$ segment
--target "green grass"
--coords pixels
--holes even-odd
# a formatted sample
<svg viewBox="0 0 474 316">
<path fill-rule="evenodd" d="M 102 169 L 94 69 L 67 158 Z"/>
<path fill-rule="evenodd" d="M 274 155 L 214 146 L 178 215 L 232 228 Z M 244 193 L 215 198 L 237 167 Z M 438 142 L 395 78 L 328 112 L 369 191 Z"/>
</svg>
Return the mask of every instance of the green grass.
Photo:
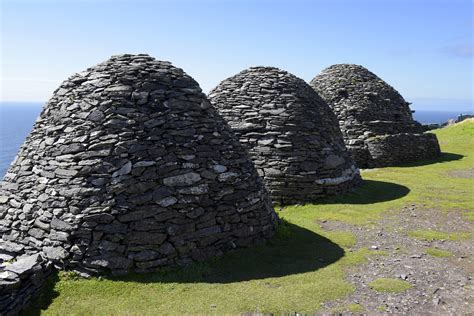
<svg viewBox="0 0 474 316">
<path fill-rule="evenodd" d="M 396 293 L 403 292 L 411 288 L 411 284 L 403 280 L 398 279 L 386 278 L 379 278 L 369 283 L 369 287 L 374 290 L 378 292 L 385 292 Z"/>
<path fill-rule="evenodd" d="M 437 248 L 428 248 L 426 251 L 427 254 L 436 257 L 449 257 L 454 256 L 452 255 L 454 254 L 449 251 L 442 250 Z"/>
<path fill-rule="evenodd" d="M 54 289 L 59 295 L 44 313 L 53 315 L 77 313 L 81 314 L 127 314 L 139 310 L 140 314 L 187 313 L 229 313 L 236 314 L 242 311 L 291 311 L 296 309 L 300 312 L 313 313 L 321 302 L 335 299 L 348 294 L 354 290 L 353 286 L 344 280 L 344 271 L 348 266 L 364 263 L 368 255 L 378 255 L 378 252 L 362 249 L 346 254 L 338 245 L 314 232 L 286 222 L 282 231 L 269 245 L 236 251 L 206 264 L 196 264 L 186 269 L 174 270 L 170 269 L 150 275 L 134 275 L 122 278 L 81 280 L 68 273 L 60 273 L 59 280 Z M 333 238 L 343 244 L 348 241 L 344 233 L 339 241 L 337 234 L 333 234 Z M 43 301 L 48 302 L 52 299 L 44 296 Z M 42 306 L 41 301 L 36 306 Z"/>
<path fill-rule="evenodd" d="M 468 211 L 463 213 L 464 218 L 470 221 L 474 221 L 474 211 Z"/>
<path fill-rule="evenodd" d="M 472 195 L 474 188 L 474 183 L 472 179 L 447 177 L 446 173 L 451 170 L 468 169 L 474 165 L 474 120 L 470 120 L 446 128 L 434 131 L 440 141 L 443 153 L 440 158 L 430 161 L 424 161 L 406 165 L 401 167 L 393 167 L 374 169 L 363 172 L 364 184 L 354 193 L 324 200 L 320 205 L 291 206 L 286 208 L 286 212 L 298 212 L 299 218 L 303 221 L 314 219 L 321 220 L 336 220 L 357 225 L 361 225 L 375 222 L 383 211 L 400 208 L 406 205 L 416 204 L 423 207 L 440 209 L 445 211 L 452 210 L 474 210 L 474 199 Z"/>
<path fill-rule="evenodd" d="M 472 168 L 474 164 L 474 121 L 467 122 L 435 131 L 445 154 L 437 160 L 398 167 L 376 169 L 363 172 L 364 184 L 353 193 L 324 200 L 316 205 L 294 206 L 287 207 L 278 214 L 287 222 L 279 229 L 276 238 L 266 245 L 232 252 L 218 259 L 179 270 L 168 269 L 153 274 L 111 279 L 77 279 L 75 275 L 61 273 L 56 283 L 52 282 L 35 306 L 43 308 L 44 315 L 144 315 L 167 314 L 235 314 L 250 311 L 279 314 L 295 311 L 312 314 L 320 308 L 320 303 L 346 296 L 354 291 L 354 287 L 345 280 L 345 273 L 353 266 L 366 262 L 368 256 L 381 254 L 367 249 L 347 250 L 354 247 L 357 239 L 351 232 L 324 232 L 317 223 L 321 220 L 335 220 L 357 225 L 373 225 L 386 210 L 396 210 L 408 205 L 415 204 L 426 209 L 435 208 L 448 212 L 453 210 L 466 211 L 474 209 L 472 179 L 447 177 L 447 171 Z M 400 282 L 376 281 L 375 287 L 381 282 L 382 288 L 406 288 L 406 282 L 395 280 Z M 457 234 L 445 233 L 452 238 Z"/>
<path fill-rule="evenodd" d="M 350 304 L 338 306 L 336 307 L 331 310 L 331 314 L 341 314 L 345 312 L 356 313 L 361 313 L 365 310 L 363 306 L 359 304 L 355 303 L 350 303 Z"/>
<path fill-rule="evenodd" d="M 347 307 L 346 307 L 349 312 L 354 313 L 360 313 L 364 311 L 364 307 L 359 304 L 353 303 L 349 304 L 348 303 Z"/>
<path fill-rule="evenodd" d="M 456 241 L 463 240 L 471 238 L 471 233 L 467 232 L 453 232 L 449 233 L 445 232 L 430 230 L 415 230 L 408 233 L 409 236 L 418 239 L 427 241 L 442 240 L 447 240 Z"/>
<path fill-rule="evenodd" d="M 382 305 L 381 305 L 377 307 L 377 310 L 380 312 L 385 312 L 386 310 L 386 306 Z"/>
</svg>

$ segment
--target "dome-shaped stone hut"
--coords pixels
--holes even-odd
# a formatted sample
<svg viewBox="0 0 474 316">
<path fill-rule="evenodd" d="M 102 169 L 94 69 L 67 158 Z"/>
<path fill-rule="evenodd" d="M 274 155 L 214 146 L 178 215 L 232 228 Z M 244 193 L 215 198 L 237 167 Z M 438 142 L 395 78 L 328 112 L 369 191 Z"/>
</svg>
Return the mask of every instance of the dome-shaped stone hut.
<svg viewBox="0 0 474 316">
<path fill-rule="evenodd" d="M 341 193 L 353 188 L 360 180 L 359 172 L 346 149 L 335 117 L 327 105 L 307 83 L 291 74 L 274 67 L 253 67 L 221 82 L 209 95 L 210 101 L 229 124 L 248 150 L 275 203 L 288 204 L 310 202 L 327 195 Z"/>
<path fill-rule="evenodd" d="M 162 266 L 183 265 L 217 255 L 228 249 L 258 243 L 273 235 L 277 218 L 261 178 L 230 128 L 210 104 L 197 83 L 180 69 L 146 55 L 120 55 L 65 80 L 46 105 L 1 184 L 0 195 L 0 254 L 15 256 L 39 252 L 56 265 L 90 273 L 106 271 L 117 273 L 150 271 Z"/>
<path fill-rule="evenodd" d="M 423 134 L 423 128 L 418 122 L 414 121 L 409 105 L 396 90 L 374 74 L 362 66 L 350 64 L 339 64 L 328 67 L 324 70 L 309 83 L 326 101 L 337 116 L 347 146 L 359 167 L 363 168 L 387 166 L 435 157 L 440 155 L 439 145 L 434 134 Z"/>
</svg>

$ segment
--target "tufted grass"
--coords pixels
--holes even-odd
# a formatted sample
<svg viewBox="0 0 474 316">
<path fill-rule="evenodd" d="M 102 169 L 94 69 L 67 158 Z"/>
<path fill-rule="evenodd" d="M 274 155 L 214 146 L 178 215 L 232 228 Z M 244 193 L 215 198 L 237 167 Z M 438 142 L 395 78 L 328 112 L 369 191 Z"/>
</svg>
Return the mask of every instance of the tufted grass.
<svg viewBox="0 0 474 316">
<path fill-rule="evenodd" d="M 470 221 L 474 221 L 474 211 L 468 211 L 463 213 L 464 218 Z"/>
<path fill-rule="evenodd" d="M 363 309 L 362 305 L 356 303 L 352 303 L 347 305 L 347 310 L 352 313 L 360 313 L 364 312 L 364 307 Z"/>
<path fill-rule="evenodd" d="M 411 288 L 412 286 L 411 284 L 406 281 L 398 279 L 388 278 L 379 278 L 369 283 L 369 287 L 374 290 L 378 292 L 383 292 L 398 293 L 403 292 Z"/>
<path fill-rule="evenodd" d="M 365 310 L 363 306 L 357 303 L 350 303 L 350 304 L 339 306 L 335 308 L 331 309 L 331 314 L 336 315 L 342 314 L 345 312 L 347 312 L 359 314 L 363 313 Z"/>
<path fill-rule="evenodd" d="M 472 233 L 466 232 L 451 232 L 451 233 L 432 230 L 415 230 L 408 233 L 409 236 L 418 239 L 427 241 L 442 240 L 447 240 L 456 241 L 461 240 L 470 239 Z"/>
<path fill-rule="evenodd" d="M 364 184 L 353 193 L 324 200 L 317 205 L 293 206 L 286 207 L 278 213 L 286 222 L 279 230 L 276 238 L 264 246 L 236 251 L 204 264 L 197 264 L 181 270 L 166 270 L 148 275 L 84 280 L 63 272 L 45 291 L 29 312 L 36 315 L 40 310 L 43 315 L 145 315 L 168 314 L 237 314 L 243 312 L 256 312 L 280 314 L 294 312 L 312 314 L 320 308 L 320 303 L 346 296 L 354 291 L 354 287 L 345 280 L 345 274 L 352 266 L 364 263 L 369 255 L 380 255 L 379 252 L 366 249 L 355 249 L 356 237 L 350 232 L 323 231 L 317 221 L 333 220 L 361 226 L 374 225 L 386 210 L 396 210 L 416 204 L 417 208 L 444 210 L 446 214 L 451 211 L 466 211 L 474 209 L 472 179 L 449 176 L 449 171 L 468 169 L 474 165 L 474 119 L 436 131 L 444 153 L 441 158 L 409 165 L 363 171 Z M 408 285 L 400 280 L 380 280 L 372 284 L 373 288 L 395 290 L 407 289 Z M 457 236 L 458 232 L 445 232 L 450 236 Z M 472 212 L 468 212 L 466 217 L 472 217 Z M 417 236 L 426 236 L 418 232 Z"/>
<path fill-rule="evenodd" d="M 449 257 L 453 256 L 453 254 L 452 252 L 440 249 L 431 247 L 432 248 L 427 248 L 426 253 L 429 255 L 436 257 Z"/>
</svg>

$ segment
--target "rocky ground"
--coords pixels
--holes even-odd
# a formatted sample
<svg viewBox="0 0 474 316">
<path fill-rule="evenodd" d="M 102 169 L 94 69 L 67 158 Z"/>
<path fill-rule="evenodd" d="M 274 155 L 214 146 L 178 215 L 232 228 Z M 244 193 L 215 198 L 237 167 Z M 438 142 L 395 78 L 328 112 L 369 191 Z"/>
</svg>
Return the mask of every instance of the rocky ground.
<svg viewBox="0 0 474 316">
<path fill-rule="evenodd" d="M 417 230 L 432 230 L 442 232 L 474 232 L 474 223 L 463 217 L 463 211 L 444 212 L 425 208 L 421 205 L 412 205 L 399 210 L 385 213 L 379 223 L 370 227 L 353 226 L 339 222 L 318 222 L 325 231 L 350 231 L 356 235 L 357 243 L 351 251 L 361 248 L 365 248 L 382 252 L 382 255 L 369 256 L 368 263 L 350 268 L 347 274 L 347 280 L 355 286 L 355 292 L 346 298 L 324 304 L 320 314 L 379 314 L 392 313 L 417 315 L 421 314 L 444 315 L 448 314 L 459 315 L 474 314 L 474 244 L 472 237 L 458 240 L 435 240 L 429 241 L 409 236 L 409 232 Z M 388 278 L 407 281 L 412 288 L 398 293 L 378 292 L 372 289 L 369 284 L 379 278 Z M 427 250 L 434 248 L 450 252 L 447 257 L 440 257 L 427 254 Z"/>
<path fill-rule="evenodd" d="M 461 178 L 474 178 L 474 168 L 470 169 L 466 169 L 454 170 L 448 173 L 448 176 L 452 177 Z"/>
</svg>

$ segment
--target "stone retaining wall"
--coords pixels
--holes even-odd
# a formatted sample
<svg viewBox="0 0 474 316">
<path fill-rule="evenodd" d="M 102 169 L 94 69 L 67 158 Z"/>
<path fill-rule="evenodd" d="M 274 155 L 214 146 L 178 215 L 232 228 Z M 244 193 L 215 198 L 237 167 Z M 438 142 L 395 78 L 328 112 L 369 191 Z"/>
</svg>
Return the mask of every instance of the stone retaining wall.
<svg viewBox="0 0 474 316">
<path fill-rule="evenodd" d="M 373 161 L 374 165 L 378 166 L 383 165 L 397 165 L 397 164 L 413 162 L 425 159 L 429 159 L 439 155 L 439 147 L 436 136 L 433 134 L 421 134 L 399 133 L 400 134 L 379 136 L 374 137 L 368 140 L 367 145 Z"/>
</svg>

